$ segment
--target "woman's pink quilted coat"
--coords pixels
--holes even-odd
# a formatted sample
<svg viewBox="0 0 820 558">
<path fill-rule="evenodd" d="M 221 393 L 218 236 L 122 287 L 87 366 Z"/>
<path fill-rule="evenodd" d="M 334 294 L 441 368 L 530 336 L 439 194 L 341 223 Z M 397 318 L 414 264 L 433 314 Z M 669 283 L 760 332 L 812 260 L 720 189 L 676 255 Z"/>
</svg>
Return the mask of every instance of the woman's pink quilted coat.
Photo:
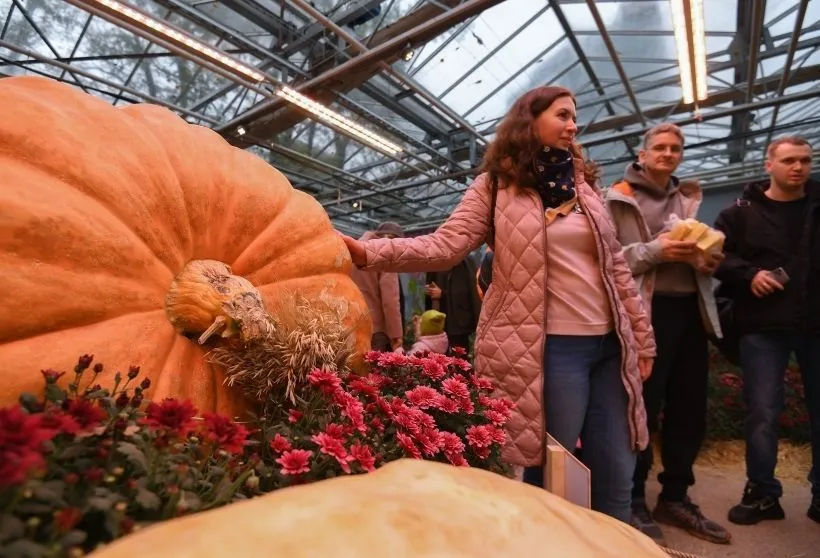
<svg viewBox="0 0 820 558">
<path fill-rule="evenodd" d="M 487 240 L 495 247 L 492 283 L 485 296 L 477 329 L 475 365 L 478 373 L 496 382 L 502 394 L 517 403 L 507 427 L 509 442 L 504 455 L 513 464 L 527 466 L 544 464 L 545 429 L 542 398 L 545 339 L 545 287 L 548 271 L 545 256 L 545 220 L 542 202 L 537 193 L 513 186 L 499 189 L 495 213 L 495 239 L 488 239 L 491 198 L 487 175 L 481 175 L 475 180 L 449 219 L 434 234 L 413 238 L 370 241 L 366 243 L 367 269 L 380 269 L 401 272 L 448 270 Z M 580 204 L 591 218 L 605 277 L 605 283 L 616 320 L 616 329 L 622 345 L 622 377 L 629 399 L 629 426 L 634 449 L 644 449 L 649 442 L 638 365 L 638 357 L 654 358 L 655 346 L 652 328 L 599 193 L 584 182 L 582 161 L 576 159 L 575 165 Z"/>
</svg>

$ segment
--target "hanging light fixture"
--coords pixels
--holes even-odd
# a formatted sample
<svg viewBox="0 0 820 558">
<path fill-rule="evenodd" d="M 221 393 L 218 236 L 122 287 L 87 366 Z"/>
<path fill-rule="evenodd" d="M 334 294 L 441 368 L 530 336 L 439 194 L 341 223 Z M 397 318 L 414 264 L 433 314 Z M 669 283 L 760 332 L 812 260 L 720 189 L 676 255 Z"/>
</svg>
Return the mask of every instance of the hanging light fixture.
<svg viewBox="0 0 820 558">
<path fill-rule="evenodd" d="M 706 99 L 708 95 L 704 15 L 703 0 L 670 0 L 670 4 L 681 82 L 682 95 L 684 104 L 690 104 Z"/>
<path fill-rule="evenodd" d="M 183 30 L 164 22 L 158 20 L 146 13 L 115 0 L 66 0 L 71 4 L 142 36 L 196 62 L 203 61 L 227 77 L 249 79 L 256 85 L 272 81 L 267 75 L 216 48 L 207 45 Z M 394 156 L 401 152 L 402 148 L 331 109 L 313 100 L 285 85 L 278 86 L 274 84 L 274 93 L 343 133 L 353 137 L 376 149 Z M 247 132 L 241 126 L 236 132 L 241 136 Z M 268 94 L 265 90 L 255 89 L 258 92 Z"/>
</svg>

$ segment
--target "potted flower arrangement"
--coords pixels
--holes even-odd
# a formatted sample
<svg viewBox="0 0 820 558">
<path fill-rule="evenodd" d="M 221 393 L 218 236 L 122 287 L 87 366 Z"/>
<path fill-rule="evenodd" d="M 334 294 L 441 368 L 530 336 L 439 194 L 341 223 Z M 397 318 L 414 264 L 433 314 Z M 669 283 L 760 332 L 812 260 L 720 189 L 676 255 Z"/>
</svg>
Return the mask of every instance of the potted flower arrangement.
<svg viewBox="0 0 820 558">
<path fill-rule="evenodd" d="M 509 470 L 501 458 L 505 424 L 513 404 L 493 396 L 493 383 L 477 376 L 469 363 L 460 358 L 434 354 L 412 356 L 375 352 L 367 355 L 371 373 L 361 376 L 317 368 L 292 390 L 293 397 L 266 404 L 258 416 L 241 423 L 225 416 L 199 412 L 190 402 L 171 399 L 149 402 L 150 381 L 139 378 L 139 367 L 111 375 L 88 354 L 79 359 L 67 384 L 61 381 L 64 371 L 44 370 L 44 395 L 21 394 L 19 406 L 0 409 L 0 541 L 6 557 L 79 556 L 147 524 L 216 507 L 284 487 L 317 481 L 340 475 L 366 473 L 390 461 L 406 457 L 439 461 L 465 467 L 478 467 L 509 475 Z"/>
</svg>

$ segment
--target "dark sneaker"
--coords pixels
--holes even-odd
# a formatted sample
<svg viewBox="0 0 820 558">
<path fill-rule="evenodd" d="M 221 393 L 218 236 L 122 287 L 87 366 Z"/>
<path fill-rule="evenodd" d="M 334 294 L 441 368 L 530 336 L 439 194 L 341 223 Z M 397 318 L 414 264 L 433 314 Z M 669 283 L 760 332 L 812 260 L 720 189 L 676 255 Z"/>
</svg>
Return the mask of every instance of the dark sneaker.
<svg viewBox="0 0 820 558">
<path fill-rule="evenodd" d="M 654 519 L 659 523 L 673 526 L 684 530 L 691 535 L 716 544 L 729 544 L 731 540 L 731 535 L 727 530 L 717 523 L 704 516 L 699 507 L 688 498 L 681 501 L 665 501 L 659 500 L 657 505 L 653 512 Z"/>
<path fill-rule="evenodd" d="M 741 503 L 731 508 L 728 514 L 728 519 L 733 523 L 741 525 L 753 525 L 765 520 L 781 520 L 785 519 L 785 513 L 779 501 L 779 498 L 761 494 L 754 485 L 747 485 L 744 491 Z"/>
<path fill-rule="evenodd" d="M 811 505 L 808 510 L 807 516 L 814 521 L 820 523 L 820 496 L 814 496 Z"/>
<path fill-rule="evenodd" d="M 658 545 L 664 547 L 666 546 L 665 538 L 660 528 L 653 519 L 646 505 L 645 500 L 641 499 L 635 499 L 632 505 L 632 515 L 630 523 L 633 527 L 652 539 Z"/>
</svg>

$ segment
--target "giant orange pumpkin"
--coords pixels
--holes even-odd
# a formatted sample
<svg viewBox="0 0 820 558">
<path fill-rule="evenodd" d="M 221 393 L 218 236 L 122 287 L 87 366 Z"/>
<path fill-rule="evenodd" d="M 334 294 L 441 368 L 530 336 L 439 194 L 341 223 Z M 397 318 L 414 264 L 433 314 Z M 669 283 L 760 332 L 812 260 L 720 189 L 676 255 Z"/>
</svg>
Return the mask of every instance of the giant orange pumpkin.
<svg viewBox="0 0 820 558">
<path fill-rule="evenodd" d="M 348 558 L 665 558 L 665 552 L 646 536 L 626 524 L 605 515 L 579 507 L 544 490 L 489 472 L 426 461 L 408 459 L 391 463 L 370 474 L 342 477 L 285 489 L 247 501 L 155 525 L 116 541 L 91 555 L 95 558 L 222 558 L 227 556 L 309 558 L 325 557 Z"/>
<path fill-rule="evenodd" d="M 14 403 L 21 391 L 40 392 L 42 384 L 41 368 L 70 369 L 80 354 L 89 353 L 111 373 L 137 364 L 152 381 L 151 398 L 172 396 L 190 398 L 200 409 L 240 414 L 251 402 L 224 384 L 224 371 L 208 363 L 200 343 L 181 335 L 185 325 L 180 312 L 204 322 L 214 318 L 207 308 L 178 304 L 166 311 L 166 300 L 186 301 L 168 290 L 186 280 L 180 274 L 200 262 L 232 272 L 243 286 L 256 285 L 267 303 L 295 293 L 339 309 L 341 321 L 355 331 L 355 348 L 359 354 L 369 349 L 370 323 L 363 297 L 349 277 L 350 256 L 320 205 L 308 195 L 292 188 L 284 176 L 257 156 L 232 147 L 210 129 L 188 124 L 166 109 L 150 105 L 117 107 L 58 82 L 41 78 L 21 77 L 0 80 L 0 379 L 0 406 Z"/>
</svg>

